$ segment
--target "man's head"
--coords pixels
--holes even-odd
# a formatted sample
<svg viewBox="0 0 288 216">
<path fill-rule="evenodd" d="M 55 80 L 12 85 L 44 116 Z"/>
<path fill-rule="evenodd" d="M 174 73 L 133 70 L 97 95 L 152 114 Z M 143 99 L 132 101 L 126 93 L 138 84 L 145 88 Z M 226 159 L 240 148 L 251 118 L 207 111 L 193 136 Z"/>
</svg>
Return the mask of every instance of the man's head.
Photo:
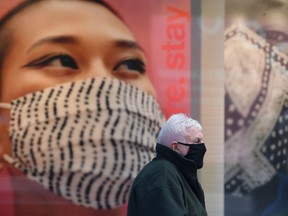
<svg viewBox="0 0 288 216">
<path fill-rule="evenodd" d="M 191 118 L 185 115 L 186 114 L 178 113 L 180 114 L 175 114 L 170 117 L 164 125 L 161 130 L 158 136 L 158 143 L 167 147 L 179 153 L 180 155 L 185 156 L 187 155 L 189 150 L 189 146 L 180 144 L 178 143 L 192 144 L 190 145 L 196 144 L 203 143 L 203 138 L 202 127 L 198 121 Z"/>
</svg>

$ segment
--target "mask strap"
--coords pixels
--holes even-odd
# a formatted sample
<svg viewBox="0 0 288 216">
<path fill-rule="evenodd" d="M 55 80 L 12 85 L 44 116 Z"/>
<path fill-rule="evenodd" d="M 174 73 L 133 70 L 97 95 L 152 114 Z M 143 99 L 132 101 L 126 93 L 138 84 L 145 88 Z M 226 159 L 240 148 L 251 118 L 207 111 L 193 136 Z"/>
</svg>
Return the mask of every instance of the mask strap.
<svg viewBox="0 0 288 216">
<path fill-rule="evenodd" d="M 14 159 L 10 156 L 6 154 L 4 154 L 3 157 L 4 160 L 11 165 L 12 165 L 17 168 L 21 167 L 21 164 Z"/>
<path fill-rule="evenodd" d="M 0 103 L 0 108 L 7 109 L 11 110 L 9 109 L 11 109 L 11 104 L 7 103 Z"/>
</svg>

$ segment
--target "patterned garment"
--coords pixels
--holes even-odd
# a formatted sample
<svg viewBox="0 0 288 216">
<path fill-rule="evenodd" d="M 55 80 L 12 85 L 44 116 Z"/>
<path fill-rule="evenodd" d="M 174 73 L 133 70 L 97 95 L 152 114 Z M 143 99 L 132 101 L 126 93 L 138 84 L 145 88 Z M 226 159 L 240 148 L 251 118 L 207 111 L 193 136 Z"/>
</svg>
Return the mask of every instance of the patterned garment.
<svg viewBox="0 0 288 216">
<path fill-rule="evenodd" d="M 154 157 L 156 138 L 165 120 L 154 97 L 142 91 L 136 87 L 115 79 L 105 78 L 97 78 L 77 81 L 72 83 L 66 83 L 27 95 L 13 101 L 11 105 L 11 112 L 10 137 L 13 148 L 14 165 L 24 172 L 29 178 L 35 180 L 49 190 L 70 200 L 77 204 L 100 209 L 113 208 L 127 203 L 130 187 L 139 170 Z"/>
<path fill-rule="evenodd" d="M 226 76 L 225 81 L 225 192 L 238 196 L 249 193 L 257 188 L 266 184 L 275 176 L 277 172 L 288 174 L 287 156 L 288 146 L 288 60 L 287 56 L 281 53 L 276 47 L 272 46 L 251 30 L 241 25 L 233 25 L 225 32 L 225 49 L 224 53 L 225 71 Z"/>
</svg>

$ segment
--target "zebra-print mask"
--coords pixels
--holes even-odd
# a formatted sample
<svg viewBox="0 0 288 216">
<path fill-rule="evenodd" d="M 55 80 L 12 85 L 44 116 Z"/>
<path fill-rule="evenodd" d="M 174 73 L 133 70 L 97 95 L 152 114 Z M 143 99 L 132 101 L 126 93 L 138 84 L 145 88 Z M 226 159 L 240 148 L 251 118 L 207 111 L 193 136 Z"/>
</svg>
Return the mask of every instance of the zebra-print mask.
<svg viewBox="0 0 288 216">
<path fill-rule="evenodd" d="M 10 139 L 13 150 L 13 158 L 5 155 L 5 159 L 24 172 L 27 177 L 39 183 L 51 191 L 77 204 L 98 209 L 108 209 L 123 205 L 127 200 L 132 182 L 142 167 L 152 159 L 157 136 L 164 121 L 164 118 L 154 97 L 140 90 L 136 87 L 115 79 L 107 78 L 94 78 L 60 85 L 29 94 L 15 100 L 11 104 L 0 104 L 2 108 L 10 108 Z"/>
</svg>

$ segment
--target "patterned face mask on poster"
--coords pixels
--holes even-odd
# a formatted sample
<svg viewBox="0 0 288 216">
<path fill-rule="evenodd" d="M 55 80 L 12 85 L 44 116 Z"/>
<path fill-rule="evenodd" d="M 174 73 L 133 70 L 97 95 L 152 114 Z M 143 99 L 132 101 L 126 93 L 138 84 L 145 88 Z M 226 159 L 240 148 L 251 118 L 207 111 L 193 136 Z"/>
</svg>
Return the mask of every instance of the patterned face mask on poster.
<svg viewBox="0 0 288 216">
<path fill-rule="evenodd" d="M 227 28 L 225 34 L 224 54 L 225 82 L 225 192 L 239 197 L 249 193 L 267 184 L 279 173 L 287 174 L 287 153 L 288 144 L 287 140 L 288 122 L 287 116 L 288 108 L 288 57 L 277 48 L 258 35 L 253 31 L 240 23 L 236 23 Z"/>
<path fill-rule="evenodd" d="M 151 160 L 154 155 L 154 148 L 157 136 L 165 120 L 154 97 L 133 86 L 116 79 L 98 78 L 77 81 L 63 84 L 26 95 L 13 101 L 9 104 L 0 103 L 0 108 L 10 108 L 10 127 L 9 131 L 13 152 L 12 159 L 9 155 L 4 156 L 5 160 L 24 172 L 28 178 L 32 179 L 51 191 L 77 204 L 98 209 L 108 209 L 123 205 L 127 202 L 129 190 L 133 180 L 142 167 Z"/>
</svg>

